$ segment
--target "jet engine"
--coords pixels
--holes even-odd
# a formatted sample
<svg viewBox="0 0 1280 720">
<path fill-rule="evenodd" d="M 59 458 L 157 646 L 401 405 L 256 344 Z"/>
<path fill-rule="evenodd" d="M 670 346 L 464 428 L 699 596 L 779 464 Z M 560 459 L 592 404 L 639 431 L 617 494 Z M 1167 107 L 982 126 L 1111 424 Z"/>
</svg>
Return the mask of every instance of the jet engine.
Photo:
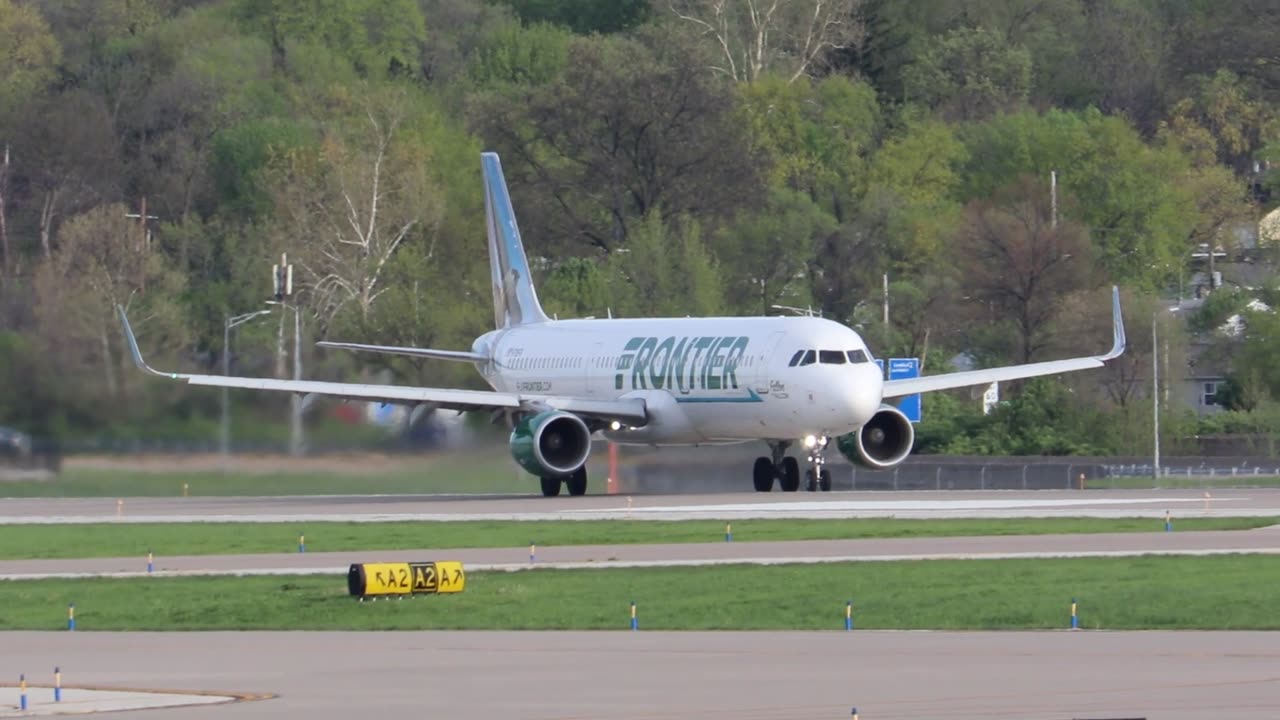
<svg viewBox="0 0 1280 720">
<path fill-rule="evenodd" d="M 541 413 L 524 417 L 515 424 L 510 439 L 510 447 L 513 458 L 519 465 L 532 474 L 541 477 L 559 477 L 571 475 L 585 464 L 591 449 L 590 431 L 582 419 L 570 413 L 559 411 L 546 411 Z"/>
<path fill-rule="evenodd" d="M 889 405 L 883 405 L 858 431 L 838 437 L 837 448 L 852 463 L 872 469 L 885 469 L 899 464 L 910 454 L 914 440 L 914 429 L 910 420 L 897 408 Z"/>
</svg>

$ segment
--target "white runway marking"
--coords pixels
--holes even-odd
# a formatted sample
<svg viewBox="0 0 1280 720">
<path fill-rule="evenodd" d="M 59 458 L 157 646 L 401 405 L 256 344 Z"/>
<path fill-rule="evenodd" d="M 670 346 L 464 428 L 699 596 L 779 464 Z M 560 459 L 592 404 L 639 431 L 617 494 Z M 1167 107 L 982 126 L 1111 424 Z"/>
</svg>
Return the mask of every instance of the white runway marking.
<svg viewBox="0 0 1280 720">
<path fill-rule="evenodd" d="M 882 512 L 905 511 L 958 511 L 988 509 L 1010 509 L 1147 504 L 1189 503 L 1200 502 L 1194 498 L 1149 498 L 1013 499 L 990 498 L 973 500 L 918 500 L 872 501 L 803 501 L 763 505 L 754 503 L 698 505 L 675 505 L 631 508 L 632 512 L 640 513 L 657 512 Z M 587 510 L 566 512 L 626 512 L 627 508 L 616 508 L 611 510 Z"/>
</svg>

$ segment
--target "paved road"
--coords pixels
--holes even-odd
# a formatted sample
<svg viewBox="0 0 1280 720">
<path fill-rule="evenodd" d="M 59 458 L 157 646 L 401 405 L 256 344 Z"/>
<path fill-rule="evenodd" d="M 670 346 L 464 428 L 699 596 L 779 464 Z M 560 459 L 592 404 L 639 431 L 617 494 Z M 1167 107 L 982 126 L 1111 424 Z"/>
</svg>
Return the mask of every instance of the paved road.
<svg viewBox="0 0 1280 720">
<path fill-rule="evenodd" d="M 64 498 L 0 499 L 0 524 L 33 523 L 238 521 L 354 521 L 425 520 L 666 519 L 693 519 L 895 517 L 903 518 L 1092 516 L 1097 517 L 1162 517 L 1167 510 L 1178 516 L 1280 516 L 1280 489 L 1212 490 L 1208 499 L 1202 490 L 1016 491 L 769 493 L 739 493 L 708 495 L 601 495 L 576 498 L 560 497 L 447 495 L 125 498 L 122 505 L 114 498 Z"/>
<path fill-rule="evenodd" d="M 219 706 L 146 711 L 137 717 L 180 720 L 277 718 L 426 717 L 547 720 L 808 719 L 847 718 L 855 705 L 864 720 L 950 720 L 1110 718 L 1273 720 L 1280 715 L 1280 654 L 1276 633 L 1166 632 L 1112 633 L 893 633 L 889 632 L 767 633 L 652 633 L 642 632 L 557 633 L 450 632 L 358 633 L 6 633 L 0 673 L 60 665 L 68 684 L 279 694 L 275 699 Z"/>
<path fill-rule="evenodd" d="M 1096 557 L 1148 554 L 1196 554 L 1255 553 L 1280 554 L 1280 526 L 1245 531 L 1172 532 L 1014 536 L 745 542 L 743 529 L 738 529 L 737 541 L 696 544 L 671 544 L 537 547 L 536 567 L 608 567 L 742 563 L 822 562 L 826 561 L 1035 557 Z M 461 560 L 469 569 L 522 569 L 530 567 L 527 547 L 475 549 L 432 549 L 319 553 L 294 553 L 165 557 L 162 553 L 154 559 L 158 574 L 344 573 L 351 563 L 380 561 Z M 0 578 L 8 579 L 99 574 L 146 574 L 146 557 L 0 561 Z"/>
</svg>

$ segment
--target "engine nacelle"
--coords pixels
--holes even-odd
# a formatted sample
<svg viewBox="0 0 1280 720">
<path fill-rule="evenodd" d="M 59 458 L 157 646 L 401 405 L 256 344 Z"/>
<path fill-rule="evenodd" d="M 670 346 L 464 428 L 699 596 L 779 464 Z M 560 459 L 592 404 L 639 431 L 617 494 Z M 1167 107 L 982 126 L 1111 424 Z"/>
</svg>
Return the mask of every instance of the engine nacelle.
<svg viewBox="0 0 1280 720">
<path fill-rule="evenodd" d="M 883 404 L 873 417 L 855 432 L 837 438 L 837 448 L 850 462 L 872 469 L 883 469 L 895 466 L 907 458 L 912 448 L 914 440 L 914 428 L 910 420 L 897 408 Z"/>
<path fill-rule="evenodd" d="M 513 457 L 519 465 L 532 474 L 541 477 L 559 477 L 571 475 L 585 464 L 591 449 L 590 431 L 582 419 L 570 413 L 559 411 L 546 411 L 535 415 L 523 417 L 515 426 L 510 437 L 510 449 Z"/>
</svg>

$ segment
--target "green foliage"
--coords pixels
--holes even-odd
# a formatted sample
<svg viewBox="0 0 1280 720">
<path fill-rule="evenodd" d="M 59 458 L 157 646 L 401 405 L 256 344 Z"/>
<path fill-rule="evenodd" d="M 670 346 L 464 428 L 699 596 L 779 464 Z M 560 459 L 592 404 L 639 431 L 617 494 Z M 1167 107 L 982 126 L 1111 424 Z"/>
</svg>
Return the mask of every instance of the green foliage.
<svg viewBox="0 0 1280 720">
<path fill-rule="evenodd" d="M 611 277 L 601 263 L 588 258 L 572 257 L 555 267 L 539 286 L 540 298 L 547 312 L 561 319 L 606 316 L 612 309 Z"/>
<path fill-rule="evenodd" d="M 483 39 L 474 53 L 469 74 L 475 84 L 482 87 L 501 84 L 538 85 L 550 82 L 561 73 L 568 61 L 570 33 L 560 27 L 546 23 L 523 25 L 512 22 L 499 27 Z"/>
<path fill-rule="evenodd" d="M 1026 382 L 1013 395 L 1012 399 L 1002 401 L 989 415 L 982 415 L 980 400 L 959 401 L 953 396 L 928 397 L 927 422 L 921 423 L 916 442 L 916 452 L 963 455 L 1107 455 L 1114 451 L 1107 437 L 1100 413 L 1072 397 L 1072 391 L 1056 379 L 1037 378 Z M 1009 393 L 1008 388 L 1001 386 L 1002 393 Z"/>
<path fill-rule="evenodd" d="M 271 209 L 271 201 L 264 183 L 263 172 L 273 159 L 300 148 L 312 140 L 307 128 L 295 120 L 283 118 L 272 117 L 247 122 L 219 132 L 213 139 L 211 163 L 220 207 L 232 215 L 251 221 L 263 218 Z"/>
<path fill-rule="evenodd" d="M 907 68 L 904 79 L 908 99 L 913 102 L 922 102 L 948 118 L 962 121 L 979 120 L 1000 112 L 1014 110 L 1025 102 L 1030 91 L 1032 62 L 1031 54 L 1024 48 L 1010 45 L 1004 36 L 992 30 L 980 28 L 957 28 L 935 39 L 919 62 Z"/>
<path fill-rule="evenodd" d="M 804 194 L 777 188 L 770 194 L 768 203 L 756 211 L 744 213 L 733 226 L 729 227 L 716 238 L 714 247 L 725 277 L 739 278 L 740 282 L 726 285 L 728 308 L 736 314 L 755 315 L 774 314 L 774 304 L 801 307 L 811 304 L 806 279 L 807 266 L 818 243 L 837 228 L 835 219 Z"/>
<path fill-rule="evenodd" d="M 645 22 L 652 13 L 651 0 L 488 0 L 510 6 L 525 24 L 549 23 L 566 27 L 578 34 L 615 33 L 634 28 Z"/>
<path fill-rule="evenodd" d="M 1041 114 L 1027 112 L 1002 116 L 967 129 L 964 136 L 970 154 L 960 191 L 964 197 L 987 197 L 1021 175 L 1043 180 L 1047 188 L 1050 171 L 1057 171 L 1062 212 L 1085 226 L 1092 237 L 1100 266 L 1114 278 L 1146 288 L 1159 287 L 1181 263 L 1188 230 L 1197 220 L 1193 199 L 1174 181 L 1189 172 L 1189 160 L 1173 147 L 1155 148 L 1146 145 L 1138 133 L 1123 118 L 1106 116 L 1095 110 L 1076 113 L 1054 110 Z"/>
<path fill-rule="evenodd" d="M 1230 316 L 1242 312 L 1251 297 L 1241 288 L 1228 286 L 1220 288 L 1212 292 L 1205 298 L 1203 303 L 1190 314 L 1188 324 L 1190 330 L 1197 333 L 1207 333 L 1215 330 L 1224 324 Z"/>
<path fill-rule="evenodd" d="M 697 222 L 685 219 L 669 228 L 659 212 L 652 212 L 639 223 L 625 252 L 614 253 L 610 258 L 610 266 L 624 281 L 615 285 L 620 308 L 627 317 L 713 316 L 722 313 L 724 305 L 724 282 L 718 265 L 703 241 L 700 226 Z"/>
<path fill-rule="evenodd" d="M 343 58 L 363 77 L 382 78 L 416 74 L 418 66 L 417 58 L 426 33 L 425 22 L 418 4 L 412 0 L 233 0 L 233 12 L 246 28 L 262 36 L 270 43 L 278 66 L 305 67 L 305 58 L 289 59 L 294 47 L 308 45 L 323 47 Z"/>
</svg>

